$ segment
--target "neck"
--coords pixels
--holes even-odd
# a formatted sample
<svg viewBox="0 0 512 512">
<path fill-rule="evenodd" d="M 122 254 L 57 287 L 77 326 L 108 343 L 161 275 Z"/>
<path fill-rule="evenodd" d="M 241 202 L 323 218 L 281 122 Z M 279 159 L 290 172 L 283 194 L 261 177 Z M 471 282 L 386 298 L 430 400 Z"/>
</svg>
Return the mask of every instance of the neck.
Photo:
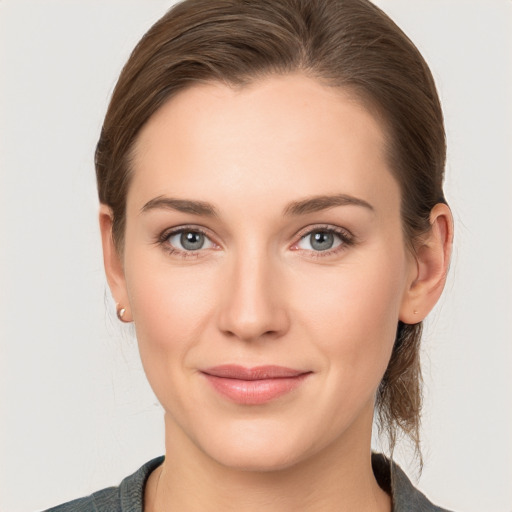
<svg viewBox="0 0 512 512">
<path fill-rule="evenodd" d="M 172 510 L 188 511 L 240 511 L 249 512 L 265 510 L 276 512 L 306 511 L 345 512 L 356 510 L 363 512 L 389 512 L 391 508 L 390 497 L 378 486 L 371 467 L 370 432 L 365 443 L 361 442 L 361 432 L 352 439 L 329 446 L 315 455 L 286 468 L 270 471 L 248 471 L 224 466 L 211 458 L 197 447 L 170 418 L 166 417 L 166 457 L 164 463 L 151 475 L 146 487 L 144 510 L 148 512 Z"/>
</svg>

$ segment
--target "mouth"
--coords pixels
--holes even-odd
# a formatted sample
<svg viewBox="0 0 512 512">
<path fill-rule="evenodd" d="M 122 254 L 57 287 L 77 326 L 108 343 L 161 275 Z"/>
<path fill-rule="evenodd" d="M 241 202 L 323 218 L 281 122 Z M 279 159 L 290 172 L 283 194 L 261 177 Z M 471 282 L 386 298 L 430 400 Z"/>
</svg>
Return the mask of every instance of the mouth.
<svg viewBox="0 0 512 512">
<path fill-rule="evenodd" d="M 300 370 L 279 366 L 261 366 L 249 368 L 237 365 L 220 365 L 200 371 L 215 391 L 231 401 L 243 405 L 260 405 L 271 401 L 289 393 L 299 387 L 312 372 Z"/>
</svg>

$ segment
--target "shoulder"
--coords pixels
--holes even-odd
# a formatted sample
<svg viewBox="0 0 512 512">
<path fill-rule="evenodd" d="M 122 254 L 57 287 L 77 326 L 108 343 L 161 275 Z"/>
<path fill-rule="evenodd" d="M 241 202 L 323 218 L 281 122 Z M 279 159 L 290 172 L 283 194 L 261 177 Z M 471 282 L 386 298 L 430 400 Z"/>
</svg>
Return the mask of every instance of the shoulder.
<svg viewBox="0 0 512 512">
<path fill-rule="evenodd" d="M 451 512 L 433 504 L 428 498 L 413 485 L 407 476 L 398 465 L 390 461 L 383 455 L 374 453 L 372 456 L 372 464 L 375 476 L 380 486 L 392 495 L 393 512 Z"/>
<path fill-rule="evenodd" d="M 164 457 L 162 456 L 151 460 L 145 464 L 134 473 L 125 478 L 119 486 L 106 488 L 96 492 L 88 496 L 71 501 L 46 510 L 45 512 L 142 512 L 143 508 L 143 497 L 145 484 L 151 472 L 163 462 Z"/>
<path fill-rule="evenodd" d="M 122 510 L 120 506 L 119 487 L 111 487 L 99 491 L 89 496 L 74 500 L 51 508 L 44 512 L 119 512 Z"/>
</svg>

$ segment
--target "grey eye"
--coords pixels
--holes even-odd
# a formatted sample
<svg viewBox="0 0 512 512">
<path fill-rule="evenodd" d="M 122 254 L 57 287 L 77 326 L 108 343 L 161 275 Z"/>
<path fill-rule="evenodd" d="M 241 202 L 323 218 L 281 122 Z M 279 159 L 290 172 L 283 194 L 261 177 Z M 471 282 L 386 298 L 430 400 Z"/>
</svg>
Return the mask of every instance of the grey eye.
<svg viewBox="0 0 512 512">
<path fill-rule="evenodd" d="M 203 248 L 205 238 L 203 234 L 198 232 L 182 232 L 180 236 L 180 242 L 183 248 L 187 250 L 197 250 Z"/>
<path fill-rule="evenodd" d="M 333 233 L 325 232 L 315 232 L 310 235 L 310 242 L 311 246 L 314 250 L 321 251 L 327 250 L 333 247 L 334 243 L 334 237 Z"/>
<path fill-rule="evenodd" d="M 184 231 L 179 231 L 172 234 L 167 238 L 167 242 L 176 249 L 184 251 L 195 251 L 203 249 L 207 249 L 213 247 L 213 243 L 201 232 L 192 230 L 182 230 Z"/>
<path fill-rule="evenodd" d="M 298 244 L 298 248 L 320 252 L 335 248 L 344 243 L 340 236 L 334 232 L 325 230 L 316 230 L 302 237 Z"/>
</svg>

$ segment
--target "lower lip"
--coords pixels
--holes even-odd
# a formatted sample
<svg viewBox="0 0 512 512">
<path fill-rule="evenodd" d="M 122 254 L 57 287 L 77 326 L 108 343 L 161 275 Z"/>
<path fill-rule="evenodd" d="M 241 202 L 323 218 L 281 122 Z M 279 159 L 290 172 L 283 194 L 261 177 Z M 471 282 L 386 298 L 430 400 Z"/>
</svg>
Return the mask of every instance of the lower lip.
<svg viewBox="0 0 512 512">
<path fill-rule="evenodd" d="M 208 374 L 204 374 L 207 380 L 217 392 L 234 402 L 245 405 L 261 405 L 289 393 L 297 388 L 305 379 L 310 374 L 306 373 L 295 377 L 277 378 L 262 379 L 256 380 L 244 380 L 213 376 Z"/>
</svg>

